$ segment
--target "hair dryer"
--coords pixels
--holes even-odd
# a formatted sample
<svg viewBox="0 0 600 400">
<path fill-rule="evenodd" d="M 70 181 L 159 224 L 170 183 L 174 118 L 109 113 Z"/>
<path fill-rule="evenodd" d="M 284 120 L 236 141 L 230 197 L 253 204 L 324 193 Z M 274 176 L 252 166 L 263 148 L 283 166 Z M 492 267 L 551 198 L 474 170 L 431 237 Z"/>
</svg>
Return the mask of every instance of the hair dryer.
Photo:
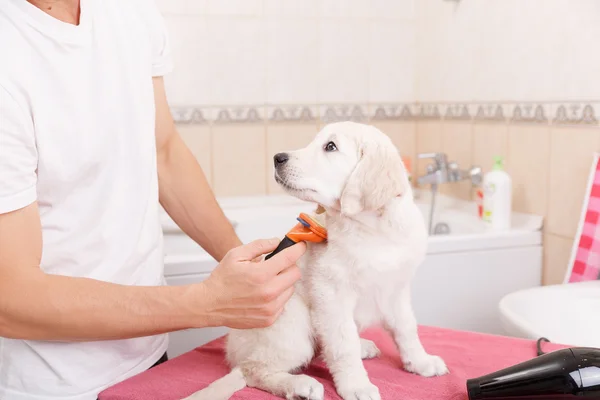
<svg viewBox="0 0 600 400">
<path fill-rule="evenodd" d="M 592 348 L 569 348 L 545 354 L 536 358 L 485 376 L 467 381 L 468 400 L 524 400 L 528 399 L 551 400 L 557 400 L 578 399 L 582 400 L 595 399 L 600 399 L 600 349 Z"/>
</svg>

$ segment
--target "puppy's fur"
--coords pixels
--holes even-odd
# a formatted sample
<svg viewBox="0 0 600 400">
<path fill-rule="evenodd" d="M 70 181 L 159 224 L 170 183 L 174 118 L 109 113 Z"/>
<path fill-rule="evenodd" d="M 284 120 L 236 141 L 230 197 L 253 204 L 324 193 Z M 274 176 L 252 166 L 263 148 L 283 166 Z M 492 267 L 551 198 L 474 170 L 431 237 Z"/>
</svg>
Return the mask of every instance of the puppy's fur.
<svg viewBox="0 0 600 400">
<path fill-rule="evenodd" d="M 446 366 L 441 358 L 426 353 L 417 334 L 417 324 L 411 307 L 410 282 L 414 272 L 425 256 L 427 237 L 424 221 L 414 202 L 405 168 L 397 151 L 390 139 L 374 127 L 348 122 L 326 125 L 307 148 L 287 153 L 287 161 L 276 165 L 275 179 L 289 193 L 301 199 L 320 204 L 328 231 L 328 242 L 324 244 L 309 244 L 308 250 L 299 263 L 303 276 L 280 318 L 270 328 L 249 330 L 231 330 L 227 343 L 227 359 L 234 368 L 231 373 L 191 396 L 187 400 L 224 400 L 246 385 L 256 387 L 287 399 L 321 400 L 324 396 L 323 386 L 313 378 L 293 372 L 310 362 L 314 355 L 316 344 L 320 345 L 326 363 L 331 371 L 337 391 L 344 400 L 380 400 L 379 389 L 370 382 L 361 359 L 375 357 L 380 353 L 374 343 L 359 337 L 360 329 L 379 323 L 391 333 L 398 347 L 406 370 L 428 377 L 448 373 Z"/>
</svg>

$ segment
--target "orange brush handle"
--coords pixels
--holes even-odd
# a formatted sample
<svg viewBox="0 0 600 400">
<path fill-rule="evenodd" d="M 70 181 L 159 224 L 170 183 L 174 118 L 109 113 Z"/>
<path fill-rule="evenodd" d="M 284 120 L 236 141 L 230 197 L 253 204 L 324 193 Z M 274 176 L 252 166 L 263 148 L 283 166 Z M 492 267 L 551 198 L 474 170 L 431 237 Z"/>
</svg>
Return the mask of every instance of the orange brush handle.
<svg viewBox="0 0 600 400">
<path fill-rule="evenodd" d="M 317 243 L 327 240 L 327 231 L 322 225 L 304 213 L 301 213 L 298 219 L 300 222 L 296 225 L 288 232 L 275 250 L 271 254 L 267 255 L 265 259 L 269 259 L 281 251 L 301 241 Z"/>
</svg>

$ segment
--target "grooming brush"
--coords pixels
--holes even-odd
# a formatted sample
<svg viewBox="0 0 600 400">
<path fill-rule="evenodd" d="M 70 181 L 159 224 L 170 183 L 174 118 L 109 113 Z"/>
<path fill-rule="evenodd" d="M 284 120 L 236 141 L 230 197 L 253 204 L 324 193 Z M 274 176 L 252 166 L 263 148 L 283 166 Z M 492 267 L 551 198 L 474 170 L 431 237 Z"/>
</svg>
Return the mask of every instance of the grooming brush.
<svg viewBox="0 0 600 400">
<path fill-rule="evenodd" d="M 283 250 L 301 241 L 319 243 L 327 240 L 327 232 L 324 226 L 319 223 L 318 221 L 304 213 L 300 213 L 299 217 L 297 218 L 298 222 L 285 236 L 274 251 L 265 257 L 266 261 Z"/>
</svg>

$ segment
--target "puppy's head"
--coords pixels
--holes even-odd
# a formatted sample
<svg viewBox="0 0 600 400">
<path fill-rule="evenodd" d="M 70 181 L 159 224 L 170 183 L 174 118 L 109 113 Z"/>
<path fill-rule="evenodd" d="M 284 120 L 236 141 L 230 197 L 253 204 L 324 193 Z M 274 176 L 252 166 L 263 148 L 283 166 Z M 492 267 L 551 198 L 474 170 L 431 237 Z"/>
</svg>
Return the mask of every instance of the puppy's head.
<svg viewBox="0 0 600 400">
<path fill-rule="evenodd" d="M 275 172 L 275 179 L 287 192 L 301 199 L 317 203 L 324 207 L 339 210 L 346 215 L 355 215 L 363 211 L 373 211 L 381 209 L 394 197 L 403 195 L 410 189 L 405 168 L 396 148 L 388 137 L 374 127 L 351 122 L 343 122 L 326 125 L 308 146 L 299 150 L 283 153 L 279 153 L 274 156 Z"/>
</svg>

